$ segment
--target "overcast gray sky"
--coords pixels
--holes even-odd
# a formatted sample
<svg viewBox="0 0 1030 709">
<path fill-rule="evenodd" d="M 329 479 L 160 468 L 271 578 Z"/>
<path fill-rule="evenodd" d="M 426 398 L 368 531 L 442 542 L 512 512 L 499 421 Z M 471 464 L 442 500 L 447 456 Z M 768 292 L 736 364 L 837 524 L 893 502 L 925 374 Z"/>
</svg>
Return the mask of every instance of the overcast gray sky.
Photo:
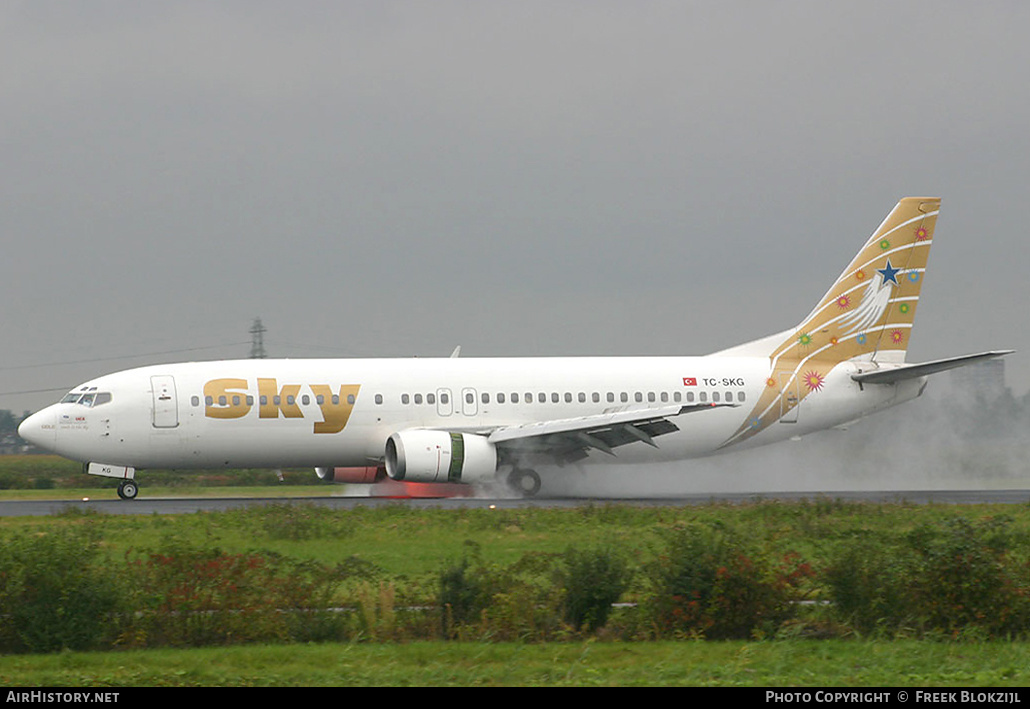
<svg viewBox="0 0 1030 709">
<path fill-rule="evenodd" d="M 445 356 L 460 343 L 464 355 L 703 354 L 792 326 L 808 312 L 900 196 L 941 196 L 943 204 L 909 357 L 918 360 L 1004 347 L 1022 350 L 1008 359 L 1008 381 L 1018 395 L 1030 388 L 1030 331 L 1025 300 L 1030 171 L 1030 4 L 1022 2 L 716 2 L 542 1 L 160 2 L 0 2 L 0 339 L 0 409 L 38 409 L 81 380 L 152 362 L 248 356 L 251 320 L 262 317 L 270 356 Z"/>
</svg>

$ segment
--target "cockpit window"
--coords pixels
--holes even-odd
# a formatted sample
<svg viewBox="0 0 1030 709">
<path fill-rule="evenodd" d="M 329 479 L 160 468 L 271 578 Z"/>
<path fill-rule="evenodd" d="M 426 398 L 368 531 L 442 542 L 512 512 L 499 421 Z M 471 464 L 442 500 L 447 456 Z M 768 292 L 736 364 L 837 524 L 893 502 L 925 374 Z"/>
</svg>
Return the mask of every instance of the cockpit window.
<svg viewBox="0 0 1030 709">
<path fill-rule="evenodd" d="M 102 405 L 108 403 L 112 400 L 112 395 L 108 392 L 96 392 L 95 388 L 85 393 L 81 392 L 70 392 L 62 399 L 60 403 L 75 403 L 90 408 Z"/>
</svg>

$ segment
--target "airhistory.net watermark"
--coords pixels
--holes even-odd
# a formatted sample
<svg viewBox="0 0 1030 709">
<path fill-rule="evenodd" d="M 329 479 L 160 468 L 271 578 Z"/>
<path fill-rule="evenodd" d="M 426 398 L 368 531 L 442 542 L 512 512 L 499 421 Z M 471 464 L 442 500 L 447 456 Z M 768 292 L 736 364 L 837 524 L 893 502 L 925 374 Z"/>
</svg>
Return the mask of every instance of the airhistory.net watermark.
<svg viewBox="0 0 1030 709">
<path fill-rule="evenodd" d="M 12 703 L 117 703 L 119 696 L 119 692 L 81 692 L 38 690 L 8 690 L 5 696 L 5 702 Z"/>
</svg>

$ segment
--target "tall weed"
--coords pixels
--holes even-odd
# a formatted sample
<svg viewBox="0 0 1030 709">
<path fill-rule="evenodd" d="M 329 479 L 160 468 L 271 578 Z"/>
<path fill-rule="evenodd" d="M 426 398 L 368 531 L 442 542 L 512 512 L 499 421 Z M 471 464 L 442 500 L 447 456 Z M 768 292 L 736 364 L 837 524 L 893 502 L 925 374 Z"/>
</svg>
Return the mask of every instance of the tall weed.
<svg viewBox="0 0 1030 709">
<path fill-rule="evenodd" d="M 563 590 L 562 607 L 563 620 L 574 629 L 584 629 L 589 632 L 594 632 L 607 623 L 613 604 L 617 602 L 630 585 L 633 573 L 627 560 L 608 546 L 596 548 L 581 548 L 571 547 L 561 556 L 556 574 L 556 581 Z"/>
<path fill-rule="evenodd" d="M 6 652 L 49 652 L 62 649 L 85 650 L 100 646 L 114 631 L 124 592 L 117 574 L 111 574 L 94 563 L 99 555 L 99 545 L 87 526 L 35 535 L 21 534 L 6 538 L 0 548 L 0 646 Z"/>
<path fill-rule="evenodd" d="M 292 560 L 269 552 L 230 553 L 173 542 L 159 551 L 143 552 L 128 559 L 128 577 L 131 581 L 134 621 L 123 637 L 124 643 L 151 646 L 197 646 L 235 643 L 338 639 L 341 632 L 339 617 L 333 610 L 335 588 L 346 575 L 342 567 L 326 567 L 313 562 Z"/>
<path fill-rule="evenodd" d="M 825 577 L 837 615 L 860 632 L 922 632 L 948 636 L 1025 637 L 1030 631 L 1030 580 L 1025 538 L 1016 532 L 1007 518 L 991 518 L 977 522 L 958 517 L 921 525 L 901 537 L 873 543 L 868 539 L 856 540 L 843 547 L 826 569 Z"/>
</svg>

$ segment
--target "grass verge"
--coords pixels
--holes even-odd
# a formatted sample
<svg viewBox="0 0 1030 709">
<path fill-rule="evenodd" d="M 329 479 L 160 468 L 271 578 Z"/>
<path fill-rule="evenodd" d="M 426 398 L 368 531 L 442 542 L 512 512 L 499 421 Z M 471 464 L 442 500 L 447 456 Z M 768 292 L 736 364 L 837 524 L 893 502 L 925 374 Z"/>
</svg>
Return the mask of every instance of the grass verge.
<svg viewBox="0 0 1030 709">
<path fill-rule="evenodd" d="M 286 687 L 331 686 L 699 686 L 854 687 L 1021 687 L 1030 683 L 1026 643 L 942 643 L 907 641 L 878 642 L 854 640 L 812 641 L 764 641 L 605 643 L 591 641 L 556 643 L 417 642 L 405 644 L 332 644 L 293 646 L 261 646 L 96 653 L 74 653 L 0 658 L 0 682 L 7 686 L 80 687 L 200 686 L 205 687 L 269 686 Z"/>
</svg>

